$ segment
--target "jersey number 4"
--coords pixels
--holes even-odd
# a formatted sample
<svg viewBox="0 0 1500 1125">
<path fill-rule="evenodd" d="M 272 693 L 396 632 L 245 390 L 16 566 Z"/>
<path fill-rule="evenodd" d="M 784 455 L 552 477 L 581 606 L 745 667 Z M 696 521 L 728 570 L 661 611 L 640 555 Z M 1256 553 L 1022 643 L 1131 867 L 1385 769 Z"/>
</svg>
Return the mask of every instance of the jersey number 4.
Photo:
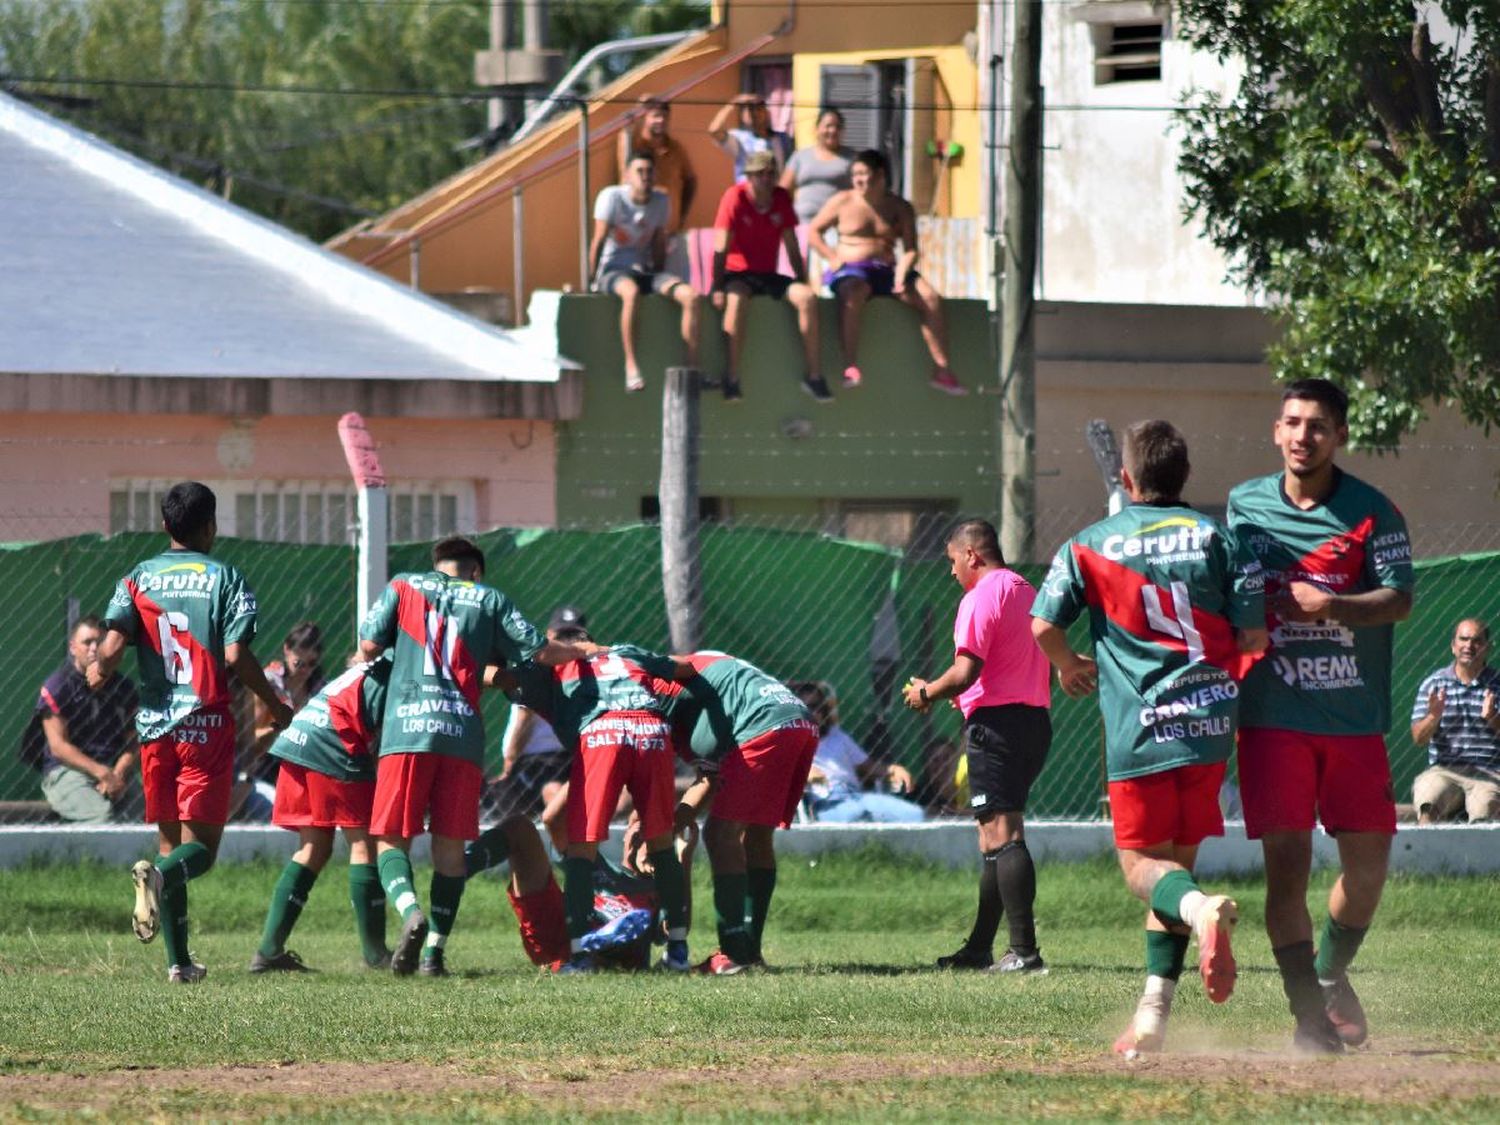
<svg viewBox="0 0 1500 1125">
<path fill-rule="evenodd" d="M 181 685 L 190 684 L 194 678 L 191 651 L 177 640 L 177 634 L 189 634 L 190 623 L 186 614 L 175 611 L 166 611 L 156 620 L 165 675 L 171 683 Z"/>
<path fill-rule="evenodd" d="M 1204 657 L 1204 645 L 1202 637 L 1194 623 L 1188 589 L 1184 582 L 1173 581 L 1168 592 L 1169 606 L 1163 607 L 1160 588 L 1150 584 L 1142 586 L 1141 591 L 1147 623 L 1155 632 L 1183 641 L 1189 660 L 1195 662 Z"/>
</svg>

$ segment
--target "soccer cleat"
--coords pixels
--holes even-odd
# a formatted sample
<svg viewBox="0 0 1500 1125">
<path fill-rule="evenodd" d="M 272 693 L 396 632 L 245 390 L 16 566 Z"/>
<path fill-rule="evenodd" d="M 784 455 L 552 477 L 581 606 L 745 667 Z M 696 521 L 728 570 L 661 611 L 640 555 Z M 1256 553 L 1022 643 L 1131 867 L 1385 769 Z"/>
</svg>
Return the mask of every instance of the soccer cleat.
<svg viewBox="0 0 1500 1125">
<path fill-rule="evenodd" d="M 1360 1000 L 1350 984 L 1346 975 L 1342 975 L 1332 982 L 1321 982 L 1326 1014 L 1342 1042 L 1348 1047 L 1358 1047 L 1364 1044 L 1368 1037 L 1368 1022 Z"/>
<path fill-rule="evenodd" d="M 739 380 L 726 375 L 723 380 L 722 385 L 723 399 L 725 403 L 737 403 L 744 399 Z"/>
<path fill-rule="evenodd" d="M 689 972 L 692 967 L 689 959 L 688 946 L 686 940 L 669 940 L 659 963 L 662 969 L 673 972 Z"/>
<path fill-rule="evenodd" d="M 139 860 L 131 867 L 131 875 L 135 888 L 135 904 L 132 916 L 132 926 L 135 936 L 143 943 L 153 941 L 160 929 L 160 905 L 163 883 L 162 872 L 149 860 Z"/>
<path fill-rule="evenodd" d="M 929 386 L 951 396 L 958 397 L 966 396 L 969 392 L 957 379 L 949 369 L 942 368 L 935 371 L 929 382 Z"/>
<path fill-rule="evenodd" d="M 1143 995 L 1130 1024 L 1114 1043 L 1112 1051 L 1130 1061 L 1143 1054 L 1160 1052 L 1164 1048 L 1166 1023 L 1170 1008 L 1170 998 L 1160 993 Z"/>
<path fill-rule="evenodd" d="M 1301 1053 L 1320 1055 L 1341 1054 L 1345 1052 L 1345 1044 L 1334 1024 L 1324 1012 L 1314 1012 L 1298 1018 L 1293 1038 L 1294 1048 Z"/>
<path fill-rule="evenodd" d="M 573 975 L 597 973 L 599 968 L 592 954 L 584 952 L 576 952 L 569 959 L 554 970 L 557 975 Z"/>
<path fill-rule="evenodd" d="M 827 404 L 832 403 L 834 399 L 824 378 L 820 376 L 809 376 L 803 378 L 800 384 L 802 390 L 820 404 Z"/>
<path fill-rule="evenodd" d="M 851 364 L 845 368 L 842 377 L 843 387 L 851 389 L 856 388 L 862 385 L 863 376 L 859 366 Z"/>
<path fill-rule="evenodd" d="M 252 974 L 261 974 L 269 972 L 308 972 L 312 971 L 294 951 L 284 951 L 269 958 L 257 951 L 249 964 L 248 971 Z"/>
<path fill-rule="evenodd" d="M 630 944 L 640 939 L 650 926 L 654 913 L 646 909 L 633 909 L 612 919 L 585 936 L 581 941 L 582 949 L 590 953 L 604 953 Z"/>
<path fill-rule="evenodd" d="M 385 950 L 378 957 L 373 960 L 367 958 L 364 962 L 367 968 L 377 970 L 389 970 L 391 965 L 392 955 L 389 950 Z"/>
<path fill-rule="evenodd" d="M 418 961 L 429 930 L 429 925 L 424 913 L 417 907 L 404 922 L 401 934 L 391 958 L 391 970 L 395 975 L 404 976 L 410 975 L 418 968 Z"/>
<path fill-rule="evenodd" d="M 1198 943 L 1200 971 L 1208 998 L 1215 1003 L 1223 1003 L 1231 996 L 1235 983 L 1237 971 L 1231 948 L 1231 935 L 1238 919 L 1237 904 L 1225 895 L 1210 896 L 1199 908 L 1194 928 Z"/>
<path fill-rule="evenodd" d="M 995 962 L 991 951 L 977 951 L 965 944 L 952 954 L 939 957 L 936 961 L 936 968 L 941 969 L 961 969 L 986 970 L 992 967 Z"/>
<path fill-rule="evenodd" d="M 1012 973 L 1026 975 L 1046 975 L 1048 970 L 1039 952 L 1024 956 L 1011 948 L 996 962 L 984 971 L 996 973 Z"/>
<path fill-rule="evenodd" d="M 190 962 L 186 965 L 172 965 L 168 970 L 168 982 L 176 984 L 190 984 L 199 982 L 206 977 L 207 971 L 205 967 L 199 964 Z"/>
<path fill-rule="evenodd" d="M 449 975 L 445 965 L 444 949 L 440 947 L 436 947 L 429 949 L 424 949 L 421 956 L 417 974 L 425 977 L 438 978 L 445 977 Z"/>
<path fill-rule="evenodd" d="M 739 975 L 752 967 L 735 961 L 721 951 L 715 951 L 707 960 L 694 967 L 694 972 L 699 974 L 721 976 Z"/>
</svg>

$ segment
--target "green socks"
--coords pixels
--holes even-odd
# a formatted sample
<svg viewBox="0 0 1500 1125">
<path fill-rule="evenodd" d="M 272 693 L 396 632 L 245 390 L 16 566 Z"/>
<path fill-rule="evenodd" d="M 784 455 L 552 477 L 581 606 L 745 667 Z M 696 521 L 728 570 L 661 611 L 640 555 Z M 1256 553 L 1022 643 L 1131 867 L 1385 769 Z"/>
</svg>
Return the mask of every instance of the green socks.
<svg viewBox="0 0 1500 1125">
<path fill-rule="evenodd" d="M 274 888 L 263 930 L 258 952 L 266 958 L 274 957 L 283 952 L 286 940 L 298 920 L 310 892 L 318 877 L 318 872 L 291 860 L 284 868 Z"/>
<path fill-rule="evenodd" d="M 1330 916 L 1325 922 L 1315 958 L 1315 968 L 1319 980 L 1331 982 L 1343 976 L 1352 962 L 1369 928 L 1358 928 L 1341 925 Z"/>
<path fill-rule="evenodd" d="M 401 849 L 393 848 L 379 854 L 377 864 L 379 879 L 387 900 L 404 921 L 415 911 L 420 909 L 413 883 L 413 873 L 409 857 Z"/>
<path fill-rule="evenodd" d="M 188 881 L 205 873 L 212 867 L 213 859 L 208 849 L 201 843 L 189 842 L 179 846 L 166 856 L 156 859 L 155 864 L 162 874 L 164 890 L 184 886 Z"/>
<path fill-rule="evenodd" d="M 748 879 L 746 873 L 717 874 L 713 875 L 713 894 L 720 951 L 739 964 L 750 964 L 754 959 L 754 943 L 748 924 Z"/>
<path fill-rule="evenodd" d="M 387 952 L 386 939 L 386 903 L 377 866 L 373 864 L 351 864 L 349 868 L 349 891 L 364 960 L 371 965 L 379 964 Z"/>
<path fill-rule="evenodd" d="M 668 940 L 685 940 L 688 926 L 687 895 L 683 869 L 674 847 L 670 845 L 649 855 L 654 868 L 654 881 L 666 923 Z"/>
<path fill-rule="evenodd" d="M 1189 935 L 1150 930 L 1145 930 L 1146 967 L 1148 976 L 1160 977 L 1173 981 L 1178 980 L 1182 971 L 1190 939 Z"/>
<path fill-rule="evenodd" d="M 176 965 L 185 966 L 191 963 L 188 947 L 188 894 L 186 882 L 181 881 L 169 887 L 164 886 L 160 899 L 160 926 L 169 966 Z"/>
<path fill-rule="evenodd" d="M 475 840 L 468 844 L 465 850 L 466 875 L 470 877 L 501 864 L 508 859 L 509 842 L 502 825 L 497 825 L 485 831 Z"/>
<path fill-rule="evenodd" d="M 1181 901 L 1189 893 L 1201 893 L 1191 873 L 1184 869 L 1174 869 L 1163 875 L 1157 882 L 1151 892 L 1150 906 L 1158 918 L 1168 924 L 1182 924 L 1187 922 L 1180 912 Z"/>
<path fill-rule="evenodd" d="M 431 926 L 424 948 L 429 949 L 443 948 L 452 929 L 466 884 L 465 876 L 452 876 L 434 872 L 431 883 L 429 915 Z"/>
<path fill-rule="evenodd" d="M 564 894 L 568 934 L 575 950 L 579 941 L 590 932 L 593 912 L 593 860 L 568 856 L 564 861 Z"/>
<path fill-rule="evenodd" d="M 762 938 L 777 880 L 777 868 L 773 866 L 765 868 L 750 867 L 746 873 L 749 904 L 748 917 L 753 947 L 752 963 L 762 960 Z"/>
</svg>

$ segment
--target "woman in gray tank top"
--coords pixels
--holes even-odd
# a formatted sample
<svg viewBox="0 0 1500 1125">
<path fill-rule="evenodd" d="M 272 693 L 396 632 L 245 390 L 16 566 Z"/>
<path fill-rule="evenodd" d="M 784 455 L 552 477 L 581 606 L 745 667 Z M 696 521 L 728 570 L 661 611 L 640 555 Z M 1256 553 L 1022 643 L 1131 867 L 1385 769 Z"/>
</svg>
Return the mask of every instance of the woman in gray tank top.
<svg viewBox="0 0 1500 1125">
<path fill-rule="evenodd" d="M 821 110 L 817 118 L 814 145 L 797 150 L 788 161 L 780 180 L 780 186 L 792 193 L 794 209 L 800 223 L 805 224 L 811 221 L 822 207 L 836 192 L 851 188 L 850 167 L 853 153 L 841 145 L 844 122 L 841 112 L 832 107 Z"/>
</svg>

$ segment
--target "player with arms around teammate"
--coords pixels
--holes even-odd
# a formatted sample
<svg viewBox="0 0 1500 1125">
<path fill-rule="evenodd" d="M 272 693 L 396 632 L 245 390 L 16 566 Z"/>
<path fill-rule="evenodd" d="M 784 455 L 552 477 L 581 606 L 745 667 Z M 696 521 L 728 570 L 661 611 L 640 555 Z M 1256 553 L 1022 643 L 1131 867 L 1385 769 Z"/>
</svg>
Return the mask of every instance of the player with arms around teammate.
<svg viewBox="0 0 1500 1125">
<path fill-rule="evenodd" d="M 448 537 L 433 545 L 431 572 L 396 575 L 360 626 L 360 654 L 369 661 L 393 648 L 390 697 L 383 721 L 370 830 L 377 839 L 377 864 L 385 896 L 402 917 L 402 933 L 390 961 L 393 973 L 408 976 L 419 967 L 426 976 L 446 976 L 443 951 L 461 900 L 465 881 L 464 842 L 477 838 L 484 741 L 480 697 L 485 666 L 528 659 L 555 664 L 583 654 L 579 650 L 546 640 L 500 591 L 481 584 L 485 559 L 479 547 L 464 537 Z M 408 851 L 413 837 L 430 830 L 433 867 L 430 920 L 417 901 Z"/>
<path fill-rule="evenodd" d="M 370 967 L 385 967 L 391 957 L 385 946 L 385 901 L 368 831 L 375 789 L 375 753 L 384 713 L 391 663 L 388 655 L 371 662 L 355 664 L 325 686 L 295 715 L 292 723 L 271 746 L 268 753 L 279 762 L 272 822 L 299 834 L 299 847 L 283 870 L 272 894 L 260 946 L 249 965 L 250 973 L 307 970 L 298 955 L 286 949 L 286 942 L 319 875 L 331 857 L 335 832 L 341 828 L 350 847 L 349 890 L 365 961 Z"/>
<path fill-rule="evenodd" d="M 136 566 L 118 585 L 104 617 L 108 632 L 87 675 L 92 687 L 114 674 L 127 644 L 135 645 L 141 681 L 137 719 L 147 820 L 158 824 L 158 860 L 136 862 L 131 872 L 136 894 L 132 928 L 143 943 L 163 930 L 171 983 L 201 981 L 207 970 L 192 961 L 188 951 L 187 882 L 212 868 L 228 813 L 235 766 L 235 736 L 227 671 L 232 668 L 244 686 L 265 704 L 274 727 L 288 726 L 292 713 L 276 695 L 252 650 L 257 610 L 255 596 L 239 571 L 208 556 L 217 535 L 215 493 L 199 482 L 182 482 L 172 487 L 161 500 L 163 526 L 170 539 L 169 550 Z"/>
<path fill-rule="evenodd" d="M 1230 997 L 1236 972 L 1229 941 L 1238 908 L 1227 896 L 1206 896 L 1191 874 L 1201 840 L 1224 833 L 1218 795 L 1233 742 L 1240 680 L 1266 643 L 1261 567 L 1234 547 L 1221 524 L 1184 505 L 1179 497 L 1190 471 L 1186 443 L 1173 425 L 1147 420 L 1127 430 L 1121 481 L 1131 502 L 1122 511 L 1081 531 L 1060 549 L 1033 607 L 1032 632 L 1071 697 L 1099 688 L 1105 728 L 1110 805 L 1118 857 L 1129 890 L 1149 905 L 1146 923 L 1146 987 L 1131 1024 L 1114 1045 L 1126 1057 L 1162 1049 L 1168 1015 L 1191 935 L 1198 938 L 1200 970 L 1210 999 L 1218 1004 Z M 1096 659 L 1074 652 L 1065 627 L 1087 611 Z"/>
<path fill-rule="evenodd" d="M 1227 517 L 1232 534 L 1254 552 L 1266 570 L 1267 621 L 1271 644 L 1268 657 L 1247 679 L 1241 706 L 1239 769 L 1247 835 L 1262 841 L 1267 885 L 1266 926 L 1296 1024 L 1295 1043 L 1306 1051 L 1336 1053 L 1367 1038 L 1367 1019 L 1346 974 L 1377 909 L 1385 881 L 1396 810 L 1384 735 L 1391 722 L 1390 682 L 1394 624 L 1410 614 L 1415 579 L 1405 519 L 1383 494 L 1335 466 L 1335 453 L 1348 440 L 1346 395 L 1326 379 L 1306 379 L 1287 386 L 1273 433 L 1284 463 L 1281 471 L 1240 484 L 1230 493 Z M 1315 955 L 1307 897 L 1314 819 L 1337 841 L 1341 868 Z"/>
</svg>

